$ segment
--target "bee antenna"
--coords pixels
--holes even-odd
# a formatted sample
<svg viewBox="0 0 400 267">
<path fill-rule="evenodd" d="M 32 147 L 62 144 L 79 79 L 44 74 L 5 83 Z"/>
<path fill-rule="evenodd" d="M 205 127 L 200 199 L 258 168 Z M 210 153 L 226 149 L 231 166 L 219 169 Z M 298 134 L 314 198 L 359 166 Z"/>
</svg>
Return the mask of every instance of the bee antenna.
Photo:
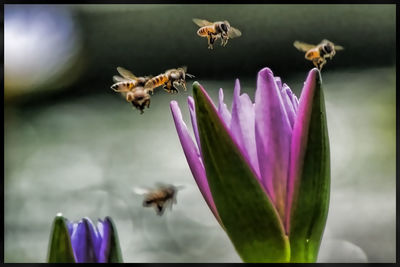
<svg viewBox="0 0 400 267">
<path fill-rule="evenodd" d="M 178 190 L 184 189 L 186 187 L 183 185 L 179 185 L 174 187 Z"/>
</svg>

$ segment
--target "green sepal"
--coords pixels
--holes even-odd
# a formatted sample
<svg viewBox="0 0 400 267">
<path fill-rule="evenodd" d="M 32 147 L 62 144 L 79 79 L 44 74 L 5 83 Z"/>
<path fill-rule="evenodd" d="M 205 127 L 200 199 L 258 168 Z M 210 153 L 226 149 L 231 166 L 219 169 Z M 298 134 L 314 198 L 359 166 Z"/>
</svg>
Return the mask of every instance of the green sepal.
<svg viewBox="0 0 400 267">
<path fill-rule="evenodd" d="M 75 263 L 75 259 L 67 226 L 65 218 L 61 215 L 57 215 L 53 222 L 52 229 L 49 242 L 48 253 L 48 263 Z"/>
<path fill-rule="evenodd" d="M 305 140 L 307 140 L 303 146 L 305 150 L 304 157 L 299 159 L 302 163 L 302 167 L 299 171 L 299 177 L 296 181 L 290 220 L 290 232 L 291 262 L 303 263 L 316 262 L 320 245 L 326 222 L 329 206 L 330 184 L 330 152 L 324 96 L 321 77 L 318 70 L 315 76 L 315 83 L 314 94 L 307 108 L 313 107 L 310 113 L 309 125 L 302 126 L 309 131 L 308 132 Z"/>
<path fill-rule="evenodd" d="M 110 224 L 110 239 L 109 244 L 110 250 L 108 256 L 108 263 L 123 263 L 122 253 L 121 250 L 117 231 L 114 223 L 111 217 L 107 216 L 104 221 Z"/>
<path fill-rule="evenodd" d="M 290 247 L 281 222 L 275 208 L 258 181 L 255 175 L 249 166 L 220 119 L 213 105 L 200 87 L 199 83 L 195 82 L 193 86 L 197 121 L 199 132 L 202 153 L 208 181 L 213 198 L 225 229 L 236 250 L 244 262 L 288 262 L 290 258 Z"/>
</svg>

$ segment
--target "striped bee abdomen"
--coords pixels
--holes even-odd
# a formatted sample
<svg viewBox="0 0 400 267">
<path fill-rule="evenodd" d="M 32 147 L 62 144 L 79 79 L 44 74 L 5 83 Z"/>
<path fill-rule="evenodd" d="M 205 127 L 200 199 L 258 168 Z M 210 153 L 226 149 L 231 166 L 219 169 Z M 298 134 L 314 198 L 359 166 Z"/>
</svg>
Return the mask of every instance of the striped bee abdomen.
<svg viewBox="0 0 400 267">
<path fill-rule="evenodd" d="M 213 27 L 206 26 L 201 28 L 197 31 L 197 34 L 200 36 L 206 36 L 210 34 L 208 33 L 213 33 L 214 31 Z"/>
<path fill-rule="evenodd" d="M 153 78 L 146 82 L 146 83 L 145 87 L 149 87 L 154 88 L 162 85 L 169 80 L 168 79 L 168 78 L 164 73 Z"/>
<path fill-rule="evenodd" d="M 112 85 L 111 88 L 112 89 L 115 91 L 120 92 L 126 92 L 130 91 L 133 87 L 135 87 L 137 83 L 134 81 L 125 81 L 123 82 L 119 82 Z"/>
</svg>

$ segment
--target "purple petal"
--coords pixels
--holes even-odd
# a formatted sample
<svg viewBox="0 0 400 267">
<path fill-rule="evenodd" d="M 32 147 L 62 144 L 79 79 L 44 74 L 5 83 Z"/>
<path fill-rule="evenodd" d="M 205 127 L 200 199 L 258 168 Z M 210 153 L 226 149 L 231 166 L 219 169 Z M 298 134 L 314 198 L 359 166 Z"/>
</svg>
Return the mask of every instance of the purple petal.
<svg viewBox="0 0 400 267">
<path fill-rule="evenodd" d="M 292 98 L 291 98 L 294 110 L 297 115 L 298 108 L 299 102 L 299 101 L 296 95 L 292 93 Z"/>
<path fill-rule="evenodd" d="M 199 149 L 201 155 L 201 148 L 199 134 L 198 130 L 197 121 L 195 113 L 195 105 L 193 97 L 189 96 L 188 99 L 188 104 L 191 120 L 192 126 L 198 149 Z"/>
<path fill-rule="evenodd" d="M 246 156 L 245 157 L 245 152 L 243 148 L 238 144 L 236 140 L 233 136 L 231 130 L 227 128 L 227 126 L 223 123 L 222 124 L 225 128 L 226 131 L 229 135 L 232 141 L 236 146 L 239 151 L 243 156 L 244 159 L 252 171 L 255 177 L 257 177 L 257 175 L 250 162 Z M 212 105 L 215 110 L 221 122 L 223 122 L 222 116 L 218 113 L 212 100 L 204 88 L 200 85 L 199 87 L 206 100 Z M 261 188 L 265 189 L 262 185 L 261 181 L 259 181 L 260 183 Z M 267 194 L 267 191 L 264 192 Z M 253 103 L 253 107 L 255 107 L 254 105 Z"/>
<path fill-rule="evenodd" d="M 69 235 L 71 237 L 74 230 L 74 227 L 75 223 L 70 221 L 67 219 L 66 218 L 66 222 Z"/>
<path fill-rule="evenodd" d="M 93 245 L 96 257 L 96 259 L 99 259 L 99 254 L 102 238 L 97 227 L 95 226 L 89 218 L 84 218 L 84 220 L 86 220 L 89 226 L 89 230 L 91 238 L 91 241 Z"/>
<path fill-rule="evenodd" d="M 78 222 L 76 229 L 73 232 L 71 238 L 71 242 L 77 261 L 81 263 L 96 262 L 95 250 L 92 243 L 90 232 L 89 228 L 94 226 L 85 218 Z"/>
<path fill-rule="evenodd" d="M 280 91 L 281 89 L 282 91 L 282 82 L 280 77 L 275 77 L 275 81 Z"/>
<path fill-rule="evenodd" d="M 224 100 L 224 96 L 222 88 L 220 88 L 219 93 L 219 101 L 218 112 L 225 123 L 228 129 L 230 128 L 231 119 L 231 115 L 226 105 L 223 100 Z"/>
<path fill-rule="evenodd" d="M 210 190 L 206 176 L 205 170 L 198 150 L 189 134 L 186 124 L 183 120 L 181 112 L 177 102 L 175 101 L 170 101 L 170 106 L 177 131 L 183 150 L 192 173 L 199 188 L 203 196 L 214 215 L 220 223 L 221 222 Z"/>
<path fill-rule="evenodd" d="M 285 227 L 287 231 L 290 229 L 290 214 L 292 206 L 294 187 L 296 181 L 298 177 L 302 162 L 299 158 L 304 158 L 306 140 L 308 136 L 308 128 L 312 110 L 313 97 L 315 92 L 317 75 L 319 75 L 319 69 L 313 68 L 309 73 L 303 87 L 300 99 L 297 115 L 293 129 L 292 137 L 290 161 L 290 166 L 288 182 L 288 187 L 286 211 L 287 216 L 286 219 Z"/>
<path fill-rule="evenodd" d="M 289 87 L 285 84 L 284 84 L 281 91 L 282 100 L 284 104 L 285 110 L 287 114 L 290 124 L 290 125 L 293 129 L 293 126 L 295 119 L 296 114 L 295 113 L 293 106 L 292 101 L 290 98 L 291 91 Z"/>
<path fill-rule="evenodd" d="M 240 95 L 240 84 L 238 78 L 235 83 L 234 96 L 232 106 L 231 132 L 235 140 L 242 149 L 244 151 L 244 155 L 248 161 L 252 166 L 256 174 L 260 181 L 261 181 L 257 151 L 255 140 L 255 119 L 254 106 L 252 102 L 247 94 Z"/>
<path fill-rule="evenodd" d="M 269 194 L 275 205 L 279 214 L 283 219 L 285 210 L 287 177 L 289 162 L 289 156 L 291 137 L 291 127 L 287 116 L 279 89 L 275 81 L 272 71 L 268 68 L 264 68 L 258 74 L 256 95 L 255 98 L 255 120 L 256 122 L 255 133 L 260 171 L 264 186 Z"/>
<path fill-rule="evenodd" d="M 97 225 L 99 232 L 100 237 L 101 235 L 101 240 L 98 255 L 99 253 L 98 262 L 101 263 L 107 263 L 108 261 L 108 256 L 110 251 L 111 235 L 111 227 L 110 223 L 106 220 L 102 221 L 103 220 L 98 220 Z"/>
</svg>

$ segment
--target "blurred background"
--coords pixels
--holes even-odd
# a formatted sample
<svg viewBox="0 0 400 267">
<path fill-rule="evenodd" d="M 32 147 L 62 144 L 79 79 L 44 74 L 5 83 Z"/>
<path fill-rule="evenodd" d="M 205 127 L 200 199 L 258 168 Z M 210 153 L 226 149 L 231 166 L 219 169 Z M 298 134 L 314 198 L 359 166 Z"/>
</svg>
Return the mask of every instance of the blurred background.
<svg viewBox="0 0 400 267">
<path fill-rule="evenodd" d="M 345 47 L 322 69 L 331 146 L 332 182 L 330 210 L 318 262 L 395 262 L 396 251 L 395 188 L 395 116 L 396 54 L 395 5 L 106 5 L 4 5 L 4 66 L 5 172 L 4 185 L 5 201 L 4 262 L 45 262 L 52 220 L 59 211 L 72 221 L 87 216 L 94 220 L 109 215 L 115 220 L 125 262 L 241 262 L 230 241 L 213 217 L 194 182 L 176 133 L 169 107 L 170 100 L 178 100 L 186 123 L 190 125 L 186 99 L 191 93 L 191 81 L 198 80 L 216 101 L 218 88 L 224 88 L 226 102 L 231 106 L 234 79 L 239 78 L 244 92 L 254 99 L 257 71 L 268 66 L 299 96 L 307 73 L 314 65 L 292 46 L 294 39 L 315 44 L 326 38 Z M 110 88 L 117 66 L 123 66 L 139 76 L 159 73 L 184 65 L 197 77 L 188 81 L 188 91 L 169 96 L 161 89 L 156 89 L 150 107 L 142 115 Z M 160 217 L 151 209 L 142 208 L 142 196 L 134 195 L 132 188 L 138 186 L 153 186 L 157 182 L 186 185 L 179 193 L 177 206 Z M 220 47 L 218 40 L 213 50 L 207 50 L 207 40 L 196 35 L 198 27 L 190 20 L 197 17 L 212 21 L 225 20 L 242 31 L 242 36 L 229 41 L 226 47 Z"/>
</svg>

